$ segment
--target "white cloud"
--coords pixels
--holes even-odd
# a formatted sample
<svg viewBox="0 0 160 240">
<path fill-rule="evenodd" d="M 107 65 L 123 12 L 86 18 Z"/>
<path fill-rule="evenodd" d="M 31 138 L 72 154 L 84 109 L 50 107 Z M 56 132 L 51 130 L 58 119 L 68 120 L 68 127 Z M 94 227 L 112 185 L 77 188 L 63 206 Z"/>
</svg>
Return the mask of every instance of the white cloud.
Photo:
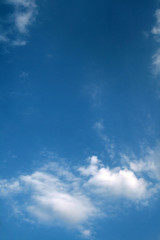
<svg viewBox="0 0 160 240">
<path fill-rule="evenodd" d="M 151 32 L 154 37 L 155 41 L 160 42 L 160 9 L 157 9 L 155 13 L 156 22 Z M 152 55 L 152 60 L 153 74 L 155 74 L 156 75 L 160 73 L 160 49 L 157 49 L 157 50 L 153 56 Z"/>
<path fill-rule="evenodd" d="M 155 13 L 156 21 L 156 23 L 154 27 L 153 27 L 151 32 L 153 32 L 151 33 L 157 37 L 156 39 L 159 41 L 160 29 L 160 9 L 157 9 Z"/>
<path fill-rule="evenodd" d="M 21 181 L 25 183 L 27 187 L 31 187 L 31 199 L 32 201 L 28 204 L 27 209 L 30 213 L 34 215 L 38 220 L 50 222 L 60 220 L 67 224 L 76 225 L 80 224 L 88 220 L 88 218 L 94 215 L 96 211 L 95 207 L 92 204 L 88 198 L 79 192 L 70 192 L 70 186 L 64 183 L 54 176 L 41 172 L 35 172 L 34 174 L 26 176 L 21 176 Z"/>
<path fill-rule="evenodd" d="M 98 166 L 97 166 L 99 162 L 99 158 L 98 160 L 97 156 L 91 156 L 93 157 L 89 158 L 90 162 L 90 165 L 87 167 L 81 167 L 78 169 L 82 175 L 83 175 L 87 176 L 96 174 L 96 173 L 98 170 Z"/>
<path fill-rule="evenodd" d="M 88 176 L 89 178 L 85 184 L 85 186 L 89 187 L 92 191 L 96 193 L 101 194 L 106 197 L 123 197 L 128 199 L 137 201 L 138 200 L 142 200 L 148 197 L 148 185 L 146 181 L 142 178 L 137 178 L 133 171 L 129 170 L 130 169 L 125 169 L 118 167 L 113 169 L 109 169 L 109 167 L 104 167 L 103 165 L 99 165 L 99 161 L 93 163 L 93 158 L 95 158 L 96 157 L 91 157 L 91 162 L 89 166 L 90 167 L 83 167 L 79 168 L 79 172 L 80 171 L 82 175 Z"/>
<path fill-rule="evenodd" d="M 29 73 L 27 72 L 22 71 L 19 76 L 21 78 L 27 78 L 29 75 Z"/>
<path fill-rule="evenodd" d="M 160 49 L 158 49 L 154 55 L 152 57 L 153 73 L 156 75 L 160 73 Z"/>
<path fill-rule="evenodd" d="M 8 3 L 13 4 L 18 7 L 18 6 L 22 6 L 27 7 L 34 6 L 35 4 L 34 0 L 7 0 Z"/>
<path fill-rule="evenodd" d="M 20 33 L 26 33 L 28 25 L 30 25 L 32 21 L 32 12 L 28 11 L 30 12 L 20 13 L 18 13 L 15 17 L 15 23 L 17 28 Z"/>
<path fill-rule="evenodd" d="M 102 121 L 99 121 L 94 124 L 94 128 L 98 131 L 100 131 L 104 129 L 104 127 Z"/>
<path fill-rule="evenodd" d="M 15 179 L 8 180 L 4 179 L 0 180 L 0 196 L 4 198 L 5 197 L 11 196 L 13 200 L 12 203 L 14 212 L 18 213 L 20 217 L 29 222 L 37 222 L 52 225 L 63 225 L 67 227 L 77 229 L 84 237 L 89 238 L 92 234 L 91 223 L 99 217 L 105 217 L 117 208 L 121 199 L 133 204 L 145 205 L 160 190 L 159 186 L 160 178 L 160 166 L 159 162 L 160 152 L 157 147 L 155 150 L 150 150 L 147 156 L 144 160 L 136 161 L 130 161 L 130 157 L 125 157 L 125 165 L 114 168 L 110 168 L 102 163 L 96 155 L 88 158 L 89 164 L 85 166 L 74 167 L 74 170 L 59 160 L 60 164 L 54 161 L 57 157 L 49 153 L 48 160 L 52 160 L 31 174 L 21 175 Z M 155 179 L 149 178 L 151 171 L 153 175 L 156 173 L 158 177 Z M 14 201 L 16 204 L 16 208 L 13 203 Z"/>
<path fill-rule="evenodd" d="M 5 26 L 1 26 L 2 30 L 4 27 L 3 33 L 0 37 L 0 42 L 7 43 L 8 43 L 14 46 L 22 46 L 26 45 L 26 35 L 28 32 L 29 27 L 33 22 L 34 21 L 37 14 L 37 6 L 35 2 L 35 0 L 7 0 L 6 3 L 7 4 L 11 5 L 13 8 L 14 9 L 12 14 L 9 15 L 7 25 Z"/>
<path fill-rule="evenodd" d="M 25 46 L 27 43 L 25 40 L 17 39 L 13 41 L 12 44 L 14 46 Z"/>
<path fill-rule="evenodd" d="M 1 34 L 0 37 L 0 44 L 2 42 L 3 43 L 7 43 L 9 40 L 6 36 Z"/>
<path fill-rule="evenodd" d="M 20 185 L 18 180 L 14 180 L 14 179 L 10 181 L 5 180 L 7 179 L 3 179 L 1 180 L 0 181 L 0 196 L 6 196 L 13 193 L 18 193 L 21 189 L 20 190 Z"/>
<path fill-rule="evenodd" d="M 105 133 L 104 135 L 104 127 L 102 119 L 101 121 L 96 122 L 94 125 L 94 127 L 98 134 L 101 139 L 105 145 L 105 148 L 110 158 L 113 159 L 115 156 L 115 145 L 112 143 L 111 142 L 109 138 Z"/>
<path fill-rule="evenodd" d="M 61 168 L 58 169 L 58 164 L 56 168 L 52 171 L 53 166 L 51 162 L 50 166 L 50 170 L 48 170 L 49 165 L 43 166 L 46 171 L 42 170 L 36 171 L 32 174 L 28 175 L 23 175 L 19 176 L 16 180 L 6 181 L 8 180 L 0 180 L 0 196 L 6 197 L 11 194 L 18 204 L 16 206 L 16 212 L 21 213 L 21 216 L 25 216 L 24 219 L 29 219 L 30 222 L 36 221 L 47 224 L 52 225 L 60 225 L 64 224 L 66 227 L 78 229 L 81 233 L 87 237 L 91 233 L 90 229 L 86 230 L 86 227 L 90 221 L 99 215 L 99 211 L 94 204 L 86 194 L 74 182 L 78 178 L 74 177 L 72 173 L 69 175 L 65 169 L 61 174 Z M 58 174 L 56 175 L 55 171 L 58 171 Z M 15 211 L 15 206 L 13 210 Z M 21 196 L 19 200 L 19 196 Z"/>
<path fill-rule="evenodd" d="M 16 28 L 19 33 L 24 34 L 27 32 L 28 28 L 32 23 L 35 19 L 35 17 L 37 13 L 37 7 L 35 3 L 35 0 L 8 0 L 8 3 L 12 4 L 14 6 L 15 10 L 13 17 L 15 25 Z"/>
<path fill-rule="evenodd" d="M 91 235 L 91 231 L 88 229 L 84 229 L 86 230 L 82 230 L 82 232 L 81 232 L 84 237 L 89 238 Z"/>
<path fill-rule="evenodd" d="M 94 82 L 94 80 L 91 82 L 93 83 L 87 84 L 84 86 L 84 91 L 87 95 L 88 98 L 90 102 L 90 106 L 94 108 L 94 109 L 99 108 L 102 106 L 102 99 L 104 91 L 105 86 L 104 83 L 102 87 L 102 84 Z"/>
<path fill-rule="evenodd" d="M 144 156 L 144 158 L 137 161 L 138 160 L 132 161 L 128 160 L 129 165 L 131 170 L 132 170 L 137 173 L 141 174 L 143 173 L 147 173 L 147 175 L 151 178 L 158 180 L 160 180 L 160 150 L 159 146 L 154 149 L 149 149 L 149 150 L 146 156 Z"/>
</svg>

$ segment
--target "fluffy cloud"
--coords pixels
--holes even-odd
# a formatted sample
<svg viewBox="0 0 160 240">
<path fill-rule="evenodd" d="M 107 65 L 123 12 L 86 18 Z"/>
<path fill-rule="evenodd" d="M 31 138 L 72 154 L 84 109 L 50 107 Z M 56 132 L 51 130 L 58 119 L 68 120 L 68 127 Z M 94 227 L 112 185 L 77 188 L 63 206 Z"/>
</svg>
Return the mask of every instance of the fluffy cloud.
<svg viewBox="0 0 160 240">
<path fill-rule="evenodd" d="M 100 161 L 96 158 L 98 157 L 93 156 L 90 160 L 91 161 L 89 167 L 83 167 L 79 168 L 79 172 L 80 171 L 82 175 L 89 176 L 89 178 L 85 184 L 85 186 L 89 187 L 93 192 L 100 194 L 106 197 L 123 197 L 132 200 L 141 200 L 147 198 L 147 189 L 148 185 L 146 181 L 142 178 L 137 178 L 133 171 L 132 171 L 128 169 L 118 167 L 113 169 L 109 169 L 109 167 L 104 167 L 103 165 L 99 165 Z"/>
<path fill-rule="evenodd" d="M 66 227 L 78 229 L 83 236 L 88 237 L 91 233 L 90 229 L 86 229 L 86 227 L 90 221 L 100 214 L 100 212 L 94 204 L 86 194 L 78 186 L 78 180 L 73 174 L 53 163 L 49 163 L 39 170 L 34 172 L 29 175 L 22 175 L 15 179 L 8 181 L 4 179 L 0 181 L 0 196 L 4 198 L 5 197 L 12 197 L 14 203 L 15 198 L 17 204 L 16 208 L 16 212 L 20 213 L 32 222 L 35 221 L 51 225 L 65 225 Z"/>
<path fill-rule="evenodd" d="M 117 167 L 112 169 L 102 163 L 96 155 L 88 158 L 89 164 L 84 166 L 75 167 L 71 169 L 63 163 L 60 166 L 57 162 L 53 162 L 53 155 L 49 156 L 52 160 L 31 174 L 25 175 L 21 175 L 15 179 L 8 180 L 4 179 L 0 179 L 0 197 L 12 199 L 12 206 L 15 199 L 16 205 L 16 211 L 31 221 L 43 223 L 51 225 L 66 225 L 64 226 L 78 229 L 84 237 L 89 237 L 93 234 L 90 228 L 90 223 L 99 217 L 103 217 L 109 214 L 107 211 L 111 210 L 111 208 L 115 209 L 116 204 L 119 205 L 119 200 L 122 199 L 135 204 L 144 204 L 152 198 L 159 189 L 160 175 L 159 153 L 158 148 L 150 150 L 144 160 L 137 161 L 131 161 L 128 157 L 126 163 L 122 166 Z M 153 181 L 149 176 L 156 175 Z"/>
<path fill-rule="evenodd" d="M 37 14 L 37 7 L 35 1 L 36 0 L 7 0 L 6 3 L 12 6 L 14 10 L 12 14 L 9 15 L 8 21 L 6 26 L 1 26 L 2 30 L 4 27 L 0 36 L 0 42 L 7 43 L 8 43 L 15 46 L 22 46 L 26 45 L 26 34 L 28 33 L 28 29 L 29 27 L 33 22 L 34 21 Z M 16 39 L 15 37 L 16 35 Z"/>
<path fill-rule="evenodd" d="M 25 185 L 31 189 L 31 200 L 26 209 L 33 215 L 41 221 L 45 221 L 50 222 L 60 220 L 67 224 L 76 225 L 80 224 L 88 220 L 88 218 L 92 216 L 96 213 L 96 209 L 92 204 L 89 199 L 80 192 L 70 191 L 71 186 L 64 183 L 54 176 L 46 173 L 40 172 L 36 172 L 31 175 L 25 176 L 21 176 L 20 179 Z"/>
</svg>

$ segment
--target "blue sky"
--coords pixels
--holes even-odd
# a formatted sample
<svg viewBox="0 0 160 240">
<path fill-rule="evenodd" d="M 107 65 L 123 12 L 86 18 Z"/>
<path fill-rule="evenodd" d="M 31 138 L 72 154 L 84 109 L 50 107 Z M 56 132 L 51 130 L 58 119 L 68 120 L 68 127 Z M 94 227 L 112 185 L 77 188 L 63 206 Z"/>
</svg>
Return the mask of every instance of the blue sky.
<svg viewBox="0 0 160 240">
<path fill-rule="evenodd" d="M 102 0 L 94 1 L 85 0 L 80 1 L 48 0 L 37 1 L 31 0 L 7 0 L 0 2 L 0 103 L 1 110 L 0 115 L 1 126 L 0 143 L 0 235 L 2 240 L 54 239 L 59 240 L 64 239 L 133 240 L 160 240 L 160 97 L 160 5 L 158 0 L 150 1 L 106 1 Z"/>
</svg>

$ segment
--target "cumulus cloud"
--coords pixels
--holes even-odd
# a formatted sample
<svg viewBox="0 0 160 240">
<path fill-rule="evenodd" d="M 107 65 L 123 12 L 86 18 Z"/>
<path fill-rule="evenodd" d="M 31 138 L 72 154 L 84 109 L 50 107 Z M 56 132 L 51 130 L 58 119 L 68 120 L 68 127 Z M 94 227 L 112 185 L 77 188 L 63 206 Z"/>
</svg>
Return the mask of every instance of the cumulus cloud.
<svg viewBox="0 0 160 240">
<path fill-rule="evenodd" d="M 137 178 L 133 171 L 130 170 L 125 168 L 124 169 L 119 167 L 111 169 L 108 168 L 110 167 L 104 167 L 103 165 L 99 164 L 100 162 L 94 155 L 90 160 L 90 165 L 87 167 L 83 167 L 79 168 L 79 170 L 81 174 L 89 177 L 89 178 L 85 184 L 85 186 L 89 187 L 91 191 L 102 195 L 105 197 L 123 197 L 132 200 L 140 200 L 145 199 L 147 198 L 148 190 L 147 192 L 148 185 L 146 181 L 142 178 Z"/>
<path fill-rule="evenodd" d="M 11 5 L 13 8 L 13 13 L 9 14 L 8 17 L 7 24 L 4 26 L 0 26 L 3 30 L 0 36 L 0 42 L 7 43 L 8 43 L 14 46 L 22 46 L 26 45 L 27 41 L 26 40 L 26 36 L 28 33 L 29 26 L 33 23 L 37 14 L 37 6 L 35 2 L 35 0 L 7 0 L 5 4 Z"/>
<path fill-rule="evenodd" d="M 79 180 L 71 173 L 61 167 L 58 167 L 58 164 L 54 163 L 49 163 L 45 165 L 45 166 L 29 175 L 22 175 L 15 179 L 8 181 L 4 179 L 0 181 L 0 196 L 5 197 L 12 196 L 14 201 L 15 198 L 17 204 L 16 208 L 16 212 L 23 213 L 22 215 L 31 221 L 35 221 L 51 225 L 65 225 L 66 227 L 78 229 L 83 236 L 87 237 L 91 234 L 91 230 L 85 228 L 89 222 L 100 214 L 100 212 L 93 202 L 91 200 L 83 191 L 78 185 Z"/>
<path fill-rule="evenodd" d="M 16 205 L 16 212 L 23 213 L 19 216 L 23 216 L 31 222 L 37 222 L 52 225 L 62 225 L 79 230 L 82 236 L 88 238 L 92 235 L 92 228 L 90 227 L 95 220 L 100 217 L 106 217 L 111 209 L 114 211 L 115 206 L 119 204 L 119 200 L 122 199 L 133 204 L 144 205 L 150 200 L 159 189 L 160 175 L 160 167 L 159 160 L 160 154 L 158 148 L 149 151 L 145 159 L 137 161 L 131 161 L 128 157 L 124 165 L 113 168 L 106 167 L 97 156 L 92 156 L 88 158 L 88 164 L 84 166 L 80 166 L 71 168 L 63 163 L 57 163 L 52 155 L 48 158 L 50 161 L 40 168 L 30 174 L 21 175 L 14 179 L 9 180 L 5 179 L 0 179 L 0 197 L 13 199 L 12 206 L 15 199 Z M 149 177 L 156 174 L 157 177 L 153 179 Z"/>
<path fill-rule="evenodd" d="M 64 183 L 54 176 L 46 173 L 40 172 L 36 172 L 31 175 L 25 176 L 21 176 L 20 179 L 25 185 L 31 189 L 31 202 L 27 205 L 27 210 L 39 220 L 44 221 L 50 222 L 60 220 L 68 224 L 75 225 L 80 224 L 88 220 L 88 218 L 94 215 L 96 211 L 95 207 L 92 204 L 89 199 L 80 192 L 75 192 L 70 190 L 71 187 Z"/>
</svg>

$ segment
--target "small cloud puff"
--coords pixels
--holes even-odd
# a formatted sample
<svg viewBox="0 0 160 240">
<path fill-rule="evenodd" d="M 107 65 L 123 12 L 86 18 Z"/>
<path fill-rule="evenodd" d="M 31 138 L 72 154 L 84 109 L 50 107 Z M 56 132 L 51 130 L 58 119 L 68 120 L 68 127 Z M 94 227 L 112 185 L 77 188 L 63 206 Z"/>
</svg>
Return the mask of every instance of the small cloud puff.
<svg viewBox="0 0 160 240">
<path fill-rule="evenodd" d="M 82 232 L 81 232 L 83 237 L 88 238 L 91 236 L 91 231 L 88 229 L 84 229 L 86 230 L 82 230 Z"/>
</svg>

